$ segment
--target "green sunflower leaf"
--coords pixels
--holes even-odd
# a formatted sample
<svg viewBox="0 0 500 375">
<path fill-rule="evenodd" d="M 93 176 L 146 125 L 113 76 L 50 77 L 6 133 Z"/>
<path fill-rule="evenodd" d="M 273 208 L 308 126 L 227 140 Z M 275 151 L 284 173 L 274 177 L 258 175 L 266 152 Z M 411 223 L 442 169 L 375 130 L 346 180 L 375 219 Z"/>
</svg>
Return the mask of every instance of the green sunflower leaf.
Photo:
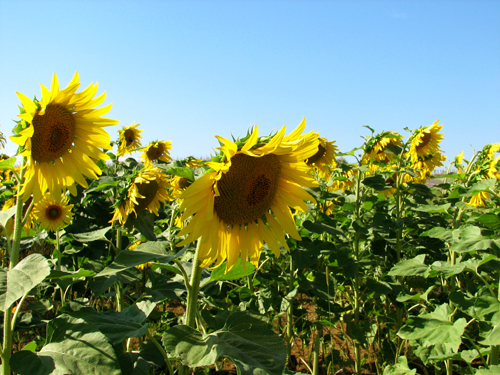
<svg viewBox="0 0 500 375">
<path fill-rule="evenodd" d="M 227 357 L 235 364 L 240 374 L 245 375 L 282 374 L 286 359 L 286 347 L 283 339 L 273 332 L 272 327 L 262 320 L 252 315 L 242 312 L 234 312 L 222 311 L 216 316 L 216 320 L 223 320 L 223 327 L 209 334 L 204 335 L 193 328 L 183 325 L 176 325 L 163 334 L 162 340 L 167 352 L 180 359 L 182 363 L 190 367 L 206 366 L 213 365 L 221 357 Z"/>
<path fill-rule="evenodd" d="M 16 157 L 11 157 L 11 158 L 4 160 L 0 161 L 0 169 L 11 169 L 11 170 L 15 168 Z"/>
<path fill-rule="evenodd" d="M 10 360 L 10 364 L 14 372 L 23 375 L 45 375 L 52 374 L 57 375 L 74 374 L 121 375 L 119 364 L 112 346 L 105 336 L 93 324 L 86 324 L 84 320 L 73 318 L 64 314 L 50 321 L 47 330 L 47 340 L 40 352 L 22 351 L 13 354 Z"/>
<path fill-rule="evenodd" d="M 46 258 L 39 254 L 31 254 L 20 262 L 10 271 L 4 271 L 0 273 L 0 311 L 6 311 L 12 304 L 39 284 L 50 274 L 50 267 Z"/>
</svg>

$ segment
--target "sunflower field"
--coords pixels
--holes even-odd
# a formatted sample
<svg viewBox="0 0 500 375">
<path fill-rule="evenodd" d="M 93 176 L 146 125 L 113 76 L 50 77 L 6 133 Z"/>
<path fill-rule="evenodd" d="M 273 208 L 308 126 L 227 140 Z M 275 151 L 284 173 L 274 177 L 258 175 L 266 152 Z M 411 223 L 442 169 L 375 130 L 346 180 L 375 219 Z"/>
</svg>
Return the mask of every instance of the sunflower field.
<svg viewBox="0 0 500 375">
<path fill-rule="evenodd" d="M 42 85 L 41 99 L 30 99 L 19 92 L 20 111 L 10 140 L 19 146 L 17 155 L 1 155 L 1 230 L 0 309 L 4 319 L 0 353 L 2 374 L 49 375 L 239 374 L 244 375 L 319 374 L 478 374 L 500 374 L 500 160 L 500 142 L 487 144 L 466 161 L 461 154 L 448 161 L 440 147 L 443 136 L 440 121 L 401 134 L 367 128 L 363 145 L 342 153 L 334 142 L 307 128 L 305 118 L 292 132 L 284 126 L 273 134 L 263 136 L 255 125 L 244 136 L 231 139 L 216 136 L 220 144 L 209 160 L 186 159 L 171 160 L 171 141 L 155 140 L 144 146 L 139 123 L 121 127 L 114 142 L 106 128 L 120 122 L 103 117 L 111 109 L 93 83 L 81 91 L 78 72 L 64 90 L 54 74 L 50 89 Z"/>
</svg>

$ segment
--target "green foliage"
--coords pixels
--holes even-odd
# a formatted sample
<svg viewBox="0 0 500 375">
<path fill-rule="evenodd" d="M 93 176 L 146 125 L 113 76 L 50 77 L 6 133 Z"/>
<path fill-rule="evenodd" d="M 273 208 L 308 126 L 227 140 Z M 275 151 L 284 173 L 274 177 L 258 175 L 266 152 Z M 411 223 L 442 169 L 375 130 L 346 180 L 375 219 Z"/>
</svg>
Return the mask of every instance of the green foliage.
<svg viewBox="0 0 500 375">
<path fill-rule="evenodd" d="M 180 325 L 172 328 L 163 334 L 162 340 L 166 349 L 181 359 L 182 363 L 191 367 L 206 366 L 213 364 L 221 357 L 227 357 L 235 364 L 242 375 L 282 374 L 286 357 L 286 348 L 282 339 L 272 331 L 267 323 L 257 317 L 241 312 L 220 312 L 214 319 L 214 325 L 217 329 L 205 335 L 194 329 L 187 326 Z"/>
</svg>

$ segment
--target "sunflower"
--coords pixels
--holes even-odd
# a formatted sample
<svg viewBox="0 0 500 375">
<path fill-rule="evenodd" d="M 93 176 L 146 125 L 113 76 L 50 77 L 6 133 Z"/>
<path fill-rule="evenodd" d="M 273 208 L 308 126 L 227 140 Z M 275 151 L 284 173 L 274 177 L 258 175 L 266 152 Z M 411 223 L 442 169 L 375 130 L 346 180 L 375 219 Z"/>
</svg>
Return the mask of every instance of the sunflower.
<svg viewBox="0 0 500 375">
<path fill-rule="evenodd" d="M 170 181 L 171 189 L 171 195 L 173 198 L 180 199 L 182 194 L 186 188 L 187 188 L 194 182 L 188 178 L 179 176 L 173 176 Z"/>
<path fill-rule="evenodd" d="M 439 144 L 443 139 L 443 134 L 437 133 L 442 129 L 442 125 L 438 125 L 439 120 L 436 120 L 432 125 L 423 127 L 417 130 L 412 136 L 410 140 L 411 141 L 410 145 L 409 154 L 413 163 L 417 163 L 420 157 L 424 157 L 430 155 L 440 152 Z"/>
<path fill-rule="evenodd" d="M 194 157 L 191 156 L 187 158 L 185 162 L 185 166 L 189 168 L 197 168 L 202 167 L 205 162 L 203 160 L 194 158 Z"/>
<path fill-rule="evenodd" d="M 467 203 L 471 206 L 476 207 L 486 207 L 486 202 L 489 198 L 489 194 L 486 192 L 479 192 L 471 197 L 470 201 Z"/>
<path fill-rule="evenodd" d="M 462 150 L 455 158 L 453 162 L 453 164 L 457 169 L 457 173 L 461 174 L 462 172 L 462 168 L 464 168 L 464 166 L 462 163 L 464 159 L 464 153 Z"/>
<path fill-rule="evenodd" d="M 325 138 L 318 138 L 319 142 L 317 152 L 312 156 L 305 161 L 307 165 L 316 167 L 317 171 L 319 177 L 324 180 L 328 180 L 331 172 L 330 167 L 334 169 L 337 165 L 336 156 L 338 149 L 336 145 L 334 145 L 335 141 L 329 141 Z"/>
<path fill-rule="evenodd" d="M 309 174 L 310 169 L 304 161 L 313 156 L 318 151 L 318 139 L 314 132 L 302 135 L 305 125 L 305 118 L 300 124 L 290 135 L 285 136 L 285 126 L 273 136 L 259 138 L 257 126 L 242 140 L 233 141 L 217 136 L 221 144 L 219 157 L 206 163 L 211 169 L 198 179 L 181 194 L 182 202 L 179 209 L 183 212 L 182 221 L 192 217 L 189 223 L 179 232 L 177 236 L 188 236 L 177 245 L 183 246 L 200 238 L 199 257 L 201 267 L 218 266 L 227 259 L 227 272 L 233 267 L 241 255 L 244 265 L 248 256 L 251 263 L 257 266 L 264 241 L 276 256 L 280 256 L 280 245 L 289 250 L 285 238 L 285 231 L 294 239 L 301 240 L 290 207 L 299 211 L 307 211 L 305 200 L 316 201 L 301 186 L 318 186 L 317 182 Z"/>
<path fill-rule="evenodd" d="M 169 150 L 172 149 L 171 141 L 154 141 L 145 147 L 137 151 L 141 151 L 144 153 L 139 157 L 143 161 L 146 168 L 150 167 L 152 163 L 156 163 L 160 161 L 168 162 L 172 159 L 169 153 Z"/>
<path fill-rule="evenodd" d="M 71 211 L 73 205 L 68 204 L 68 197 L 55 197 L 47 193 L 39 202 L 35 204 L 32 212 L 36 221 L 40 223 L 42 227 L 54 232 L 55 232 L 71 222 L 74 214 Z"/>
<path fill-rule="evenodd" d="M 397 151 L 394 150 L 397 148 L 403 147 L 402 136 L 396 132 L 385 131 L 371 139 L 367 144 L 365 150 L 365 154 L 363 158 L 362 163 L 366 165 L 370 165 L 369 174 L 373 174 L 377 169 L 378 171 L 380 165 L 387 167 L 389 167 L 395 156 Z"/>
<path fill-rule="evenodd" d="M 93 98 L 98 88 L 97 84 L 92 84 L 80 93 L 75 93 L 80 86 L 78 72 L 65 89 L 59 90 L 58 77 L 54 73 L 50 92 L 45 86 L 41 85 L 42 93 L 42 101 L 31 100 L 23 94 L 17 93 L 22 103 L 24 112 L 18 116 L 25 128 L 16 135 L 11 137 L 12 141 L 23 147 L 22 155 L 28 158 L 24 175 L 25 179 L 20 195 L 26 200 L 32 193 L 35 201 L 39 201 L 47 191 L 54 195 L 59 195 L 68 188 L 73 195 L 77 193 L 75 183 L 88 187 L 85 177 L 97 179 L 102 170 L 95 164 L 99 160 L 105 160 L 109 158 L 101 149 L 111 149 L 110 136 L 102 127 L 118 124 L 118 121 L 100 117 L 111 110 L 111 104 L 101 108 L 94 108 L 104 101 L 106 94 Z"/>
<path fill-rule="evenodd" d="M 406 173 L 404 177 L 404 182 L 408 183 L 411 182 L 423 184 L 432 177 L 432 174 L 436 168 L 444 166 L 443 161 L 446 161 L 446 157 L 441 152 L 437 152 L 437 153 L 425 156 L 426 157 L 420 157 L 416 163 L 411 163 L 410 167 L 417 171 L 417 176 L 411 176 L 410 174 Z"/>
<path fill-rule="evenodd" d="M 142 210 L 147 210 L 153 213 L 157 216 L 159 215 L 158 211 L 161 204 L 171 199 L 168 191 L 169 187 L 169 183 L 167 177 L 160 168 L 152 168 L 142 170 L 129 186 L 126 197 L 118 204 L 111 221 L 117 219 L 121 225 L 125 224 L 129 215 L 133 213 L 136 217 Z"/>
<path fill-rule="evenodd" d="M 141 146 L 141 142 L 142 136 L 139 134 L 143 131 L 136 128 L 141 124 L 137 124 L 136 125 L 134 121 L 131 125 L 123 126 L 122 130 L 118 130 L 119 136 L 118 142 L 119 146 L 116 155 L 117 157 L 126 155 L 127 154 L 132 154 L 135 150 Z"/>
</svg>

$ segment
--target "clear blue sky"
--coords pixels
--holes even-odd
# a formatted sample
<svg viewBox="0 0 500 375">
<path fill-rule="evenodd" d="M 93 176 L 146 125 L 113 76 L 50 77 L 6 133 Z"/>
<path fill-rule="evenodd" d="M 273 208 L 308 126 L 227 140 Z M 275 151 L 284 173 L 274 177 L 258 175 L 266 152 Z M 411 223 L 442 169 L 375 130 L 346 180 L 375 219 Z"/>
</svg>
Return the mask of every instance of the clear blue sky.
<svg viewBox="0 0 500 375">
<path fill-rule="evenodd" d="M 140 123 L 144 145 L 153 140 L 172 140 L 172 157 L 207 157 L 218 144 L 214 136 L 244 135 L 251 124 L 257 124 L 262 135 L 286 124 L 290 132 L 306 116 L 309 131 L 314 129 L 346 151 L 363 144 L 361 137 L 370 133 L 363 125 L 369 125 L 377 131 L 392 130 L 407 135 L 403 127 L 414 128 L 441 120 L 445 137 L 441 146 L 450 160 L 463 149 L 467 158 L 472 154 L 470 145 L 480 150 L 486 143 L 500 142 L 500 1 L 271 1 L 46 1 L 0 0 L 0 130 L 9 135 L 20 104 L 16 91 L 41 99 L 40 82 L 49 88 L 53 72 L 58 75 L 62 88 L 67 85 L 75 71 L 79 71 L 83 89 L 92 82 L 99 81 L 99 93 L 107 91 L 105 104 L 114 103 L 108 117 L 120 120 L 120 125 L 107 128 L 113 140 L 123 124 Z M 10 140 L 6 152 L 11 153 L 16 149 Z"/>
</svg>

